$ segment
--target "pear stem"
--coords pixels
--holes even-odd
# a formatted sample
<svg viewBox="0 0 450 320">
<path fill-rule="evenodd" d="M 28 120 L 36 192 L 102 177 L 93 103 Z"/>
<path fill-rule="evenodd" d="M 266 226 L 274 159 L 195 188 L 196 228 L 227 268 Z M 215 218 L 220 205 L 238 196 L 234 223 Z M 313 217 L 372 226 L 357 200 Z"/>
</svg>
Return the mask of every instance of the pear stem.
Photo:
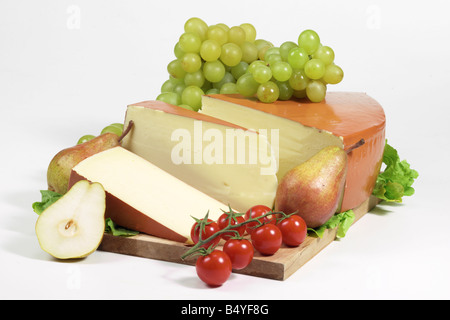
<svg viewBox="0 0 450 320">
<path fill-rule="evenodd" d="M 123 132 L 121 136 L 119 137 L 118 142 L 122 142 L 120 141 L 128 134 L 132 127 L 134 123 L 132 120 L 130 120 L 127 127 Z"/>
<path fill-rule="evenodd" d="M 360 140 L 354 144 L 345 149 L 346 153 L 348 154 L 359 147 L 365 144 L 365 140 L 363 139 Z"/>
</svg>

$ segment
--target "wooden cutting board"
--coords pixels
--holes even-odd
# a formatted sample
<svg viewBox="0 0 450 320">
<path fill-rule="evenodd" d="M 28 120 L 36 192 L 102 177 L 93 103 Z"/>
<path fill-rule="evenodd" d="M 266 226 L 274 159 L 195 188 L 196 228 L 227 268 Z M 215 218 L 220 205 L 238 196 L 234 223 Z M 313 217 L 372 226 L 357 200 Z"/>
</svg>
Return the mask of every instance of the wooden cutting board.
<svg viewBox="0 0 450 320">
<path fill-rule="evenodd" d="M 328 245 L 336 239 L 337 228 L 326 230 L 322 238 L 312 236 L 308 236 L 300 246 L 295 248 L 282 246 L 274 255 L 268 256 L 264 256 L 256 252 L 253 261 L 245 269 L 233 271 L 237 273 L 266 278 L 278 280 L 285 280 Z M 188 257 L 185 261 L 180 258 L 190 247 L 184 244 L 144 234 L 140 234 L 130 237 L 122 237 L 105 234 L 101 244 L 99 250 L 116 253 L 183 264 L 195 265 L 196 257 Z M 353 209 L 355 215 L 355 219 L 354 223 L 376 206 L 379 202 L 377 198 L 371 197 L 357 208 Z"/>
</svg>

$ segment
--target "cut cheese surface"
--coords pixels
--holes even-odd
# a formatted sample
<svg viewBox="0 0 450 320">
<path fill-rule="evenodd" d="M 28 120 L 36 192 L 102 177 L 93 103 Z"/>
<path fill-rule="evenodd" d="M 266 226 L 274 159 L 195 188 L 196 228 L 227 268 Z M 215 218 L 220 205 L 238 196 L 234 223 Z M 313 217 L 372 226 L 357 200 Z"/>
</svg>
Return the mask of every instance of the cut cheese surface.
<svg viewBox="0 0 450 320">
<path fill-rule="evenodd" d="M 160 101 L 146 101 L 127 106 L 125 124 L 132 120 L 134 124 L 131 130 L 121 143 L 123 147 L 140 156 L 204 193 L 240 212 L 244 212 L 256 204 L 261 204 L 273 207 L 278 182 L 277 175 L 278 166 L 276 152 L 270 144 L 266 136 L 225 121 L 179 107 L 170 105 Z"/>
<path fill-rule="evenodd" d="M 70 180 L 70 186 L 83 179 L 102 184 L 106 192 L 106 212 L 105 216 L 110 218 L 117 224 L 127 228 L 163 238 L 180 242 L 191 243 L 190 230 L 195 220 L 191 217 L 202 218 L 209 212 L 210 219 L 216 219 L 224 212 L 221 210 L 229 210 L 228 206 L 210 197 L 135 154 L 121 147 L 116 147 L 91 156 L 73 168 Z"/>
<path fill-rule="evenodd" d="M 208 115 L 249 128 L 253 128 L 257 131 L 261 129 L 279 129 L 279 164 L 278 179 L 280 180 L 286 173 L 297 165 L 304 162 L 324 147 L 330 145 L 338 145 L 345 149 L 363 139 L 366 143 L 348 154 L 348 170 L 345 191 L 341 211 L 345 211 L 356 207 L 366 200 L 371 193 L 381 166 L 382 157 L 385 141 L 385 115 L 383 109 L 374 99 L 363 93 L 341 92 L 328 92 L 325 100 L 319 103 L 313 103 L 304 99 L 300 100 L 278 101 L 272 104 L 267 104 L 237 95 L 212 95 L 203 97 L 201 114 Z"/>
</svg>

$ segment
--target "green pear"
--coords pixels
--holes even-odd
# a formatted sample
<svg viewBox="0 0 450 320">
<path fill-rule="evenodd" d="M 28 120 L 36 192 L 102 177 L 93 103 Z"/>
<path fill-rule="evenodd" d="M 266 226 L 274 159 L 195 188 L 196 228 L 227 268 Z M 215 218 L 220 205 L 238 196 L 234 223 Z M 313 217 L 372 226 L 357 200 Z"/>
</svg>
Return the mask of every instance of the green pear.
<svg viewBox="0 0 450 320">
<path fill-rule="evenodd" d="M 48 189 L 61 194 L 65 194 L 68 189 L 69 180 L 72 168 L 80 162 L 88 157 L 100 152 L 119 145 L 120 143 L 119 136 L 113 133 L 105 133 L 85 142 L 62 150 L 55 155 L 48 166 L 47 177 Z"/>
<path fill-rule="evenodd" d="M 281 180 L 277 190 L 275 202 L 275 210 L 287 213 L 291 213 L 295 212 L 304 219 L 308 227 L 313 228 L 319 227 L 329 220 L 336 212 L 340 206 L 342 201 L 344 190 L 347 171 L 347 152 L 337 146 L 330 146 L 324 148 L 308 160 L 289 171 Z"/>
<path fill-rule="evenodd" d="M 131 130 L 134 124 L 133 121 L 129 121 L 127 127 L 120 136 L 118 134 L 111 132 L 105 132 L 96 137 L 77 145 L 62 150 L 53 157 L 48 167 L 47 176 L 48 190 L 56 192 L 64 195 L 68 190 L 71 171 L 73 167 L 83 160 L 95 154 L 120 145 L 122 140 Z"/>
<path fill-rule="evenodd" d="M 105 213 L 106 207 L 105 192 L 103 186 L 99 183 L 91 183 L 86 180 L 81 180 L 72 186 L 69 191 L 42 212 L 37 220 L 35 227 L 35 231 L 40 245 L 43 250 L 58 259 L 67 259 L 84 258 L 96 250 L 99 246 L 103 238 L 105 227 Z"/>
</svg>

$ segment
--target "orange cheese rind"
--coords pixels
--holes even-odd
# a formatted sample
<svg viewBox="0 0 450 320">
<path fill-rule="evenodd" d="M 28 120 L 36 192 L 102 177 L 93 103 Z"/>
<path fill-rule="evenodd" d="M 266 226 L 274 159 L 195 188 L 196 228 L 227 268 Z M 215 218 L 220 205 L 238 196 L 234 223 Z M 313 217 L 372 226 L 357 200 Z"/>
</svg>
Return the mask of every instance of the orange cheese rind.
<svg viewBox="0 0 450 320">
<path fill-rule="evenodd" d="M 216 99 L 282 118 L 299 123 L 305 126 L 328 132 L 342 139 L 344 149 L 364 139 L 365 143 L 348 154 L 348 169 L 345 191 L 341 211 L 352 209 L 358 206 L 370 197 L 381 167 L 385 141 L 385 112 L 379 103 L 365 93 L 355 92 L 328 92 L 323 102 L 315 103 L 305 99 L 283 101 L 279 100 L 270 104 L 263 103 L 255 99 L 243 97 L 239 95 L 224 95 L 220 94 L 205 96 L 203 103 L 208 103 L 208 99 Z"/>
</svg>

